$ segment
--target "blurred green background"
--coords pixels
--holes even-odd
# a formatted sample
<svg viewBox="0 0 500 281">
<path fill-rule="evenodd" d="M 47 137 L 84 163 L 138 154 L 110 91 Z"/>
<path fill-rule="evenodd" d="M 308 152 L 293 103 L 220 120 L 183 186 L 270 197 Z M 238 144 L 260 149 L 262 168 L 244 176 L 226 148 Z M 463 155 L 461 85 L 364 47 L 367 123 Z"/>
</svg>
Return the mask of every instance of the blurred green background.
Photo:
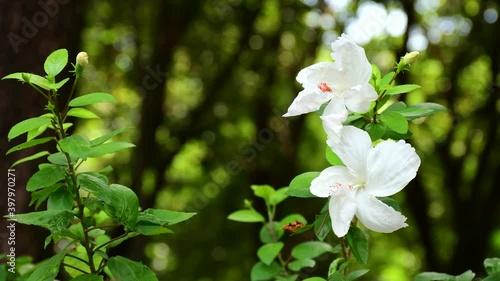
<svg viewBox="0 0 500 281">
<path fill-rule="evenodd" d="M 114 168 L 111 181 L 132 187 L 140 196 L 141 206 L 198 212 L 197 217 L 175 227 L 175 234 L 146 239 L 134 238 L 113 253 L 141 260 L 155 270 L 161 280 L 192 281 L 228 281 L 249 280 L 250 269 L 257 259 L 259 225 L 243 224 L 226 220 L 228 214 L 243 207 L 243 198 L 252 199 L 259 210 L 265 210 L 263 202 L 252 197 L 250 184 L 269 184 L 275 187 L 285 187 L 295 175 L 308 171 L 319 171 L 327 166 L 324 154 L 325 135 L 319 118 L 313 114 L 286 119 L 281 116 L 302 87 L 294 79 L 299 70 L 317 61 L 331 61 L 329 44 L 345 31 L 365 48 L 369 60 L 387 74 L 398 59 L 408 51 L 419 50 L 422 56 L 397 82 L 421 84 L 422 88 L 400 98 L 409 104 L 427 101 L 446 105 L 449 111 L 411 122 L 412 140 L 423 162 L 416 179 L 396 197 L 409 219 L 409 227 L 392 234 L 369 233 L 371 250 L 367 280 L 411 280 L 419 271 L 438 271 L 458 274 L 469 268 L 482 275 L 482 261 L 487 257 L 500 256 L 500 226 L 499 63 L 500 57 L 498 1 L 459 0 L 449 1 L 405 1 L 237 0 L 101 1 L 91 0 L 5 1 L 0 2 L 0 77 L 18 71 L 41 73 L 44 58 L 57 48 L 68 48 L 71 58 L 84 49 L 89 55 L 91 64 L 79 89 L 79 93 L 108 92 L 117 97 L 118 105 L 104 104 L 93 108 L 104 120 L 78 123 L 75 130 L 91 137 L 124 126 L 134 126 L 120 137 L 138 145 L 135 149 L 87 163 L 84 169 L 96 169 L 111 164 Z M 42 114 L 43 102 L 33 91 L 12 81 L 2 81 L 0 86 L 1 154 L 16 144 L 7 142 L 7 132 L 16 122 Z M 28 254 L 39 260 L 52 254 L 52 248 L 43 249 L 44 231 L 33 227 L 18 228 L 17 241 L 27 241 L 19 246 L 17 255 Z M 278 211 L 278 219 L 292 212 L 303 213 L 311 223 L 325 201 L 317 199 L 288 199 Z M 22 187 L 37 167 L 35 163 L 17 168 L 18 186 Z M 28 212 L 29 195 L 18 188 L 18 212 Z M 34 152 L 2 156 L 3 172 L 16 160 Z M 329 261 L 325 257 L 317 269 L 308 270 L 303 276 L 323 273 Z M 304 235 L 285 239 L 290 245 L 312 237 Z M 2 252 L 6 249 L 4 220 L 2 226 Z"/>
</svg>

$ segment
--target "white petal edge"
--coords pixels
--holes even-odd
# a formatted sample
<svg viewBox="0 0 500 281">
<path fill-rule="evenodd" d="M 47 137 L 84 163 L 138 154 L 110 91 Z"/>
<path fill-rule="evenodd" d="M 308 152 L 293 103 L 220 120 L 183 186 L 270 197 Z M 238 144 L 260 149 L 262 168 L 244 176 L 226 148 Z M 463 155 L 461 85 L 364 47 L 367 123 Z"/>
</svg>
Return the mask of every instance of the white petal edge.
<svg viewBox="0 0 500 281">
<path fill-rule="evenodd" d="M 378 96 L 375 90 L 371 84 L 366 83 L 357 87 L 353 88 L 349 90 L 344 93 L 345 100 L 345 104 L 348 109 L 353 112 L 359 113 L 363 113 L 369 110 L 371 105 L 371 102 L 377 100 Z"/>
<path fill-rule="evenodd" d="M 356 199 L 357 207 L 356 216 L 363 225 L 369 229 L 377 232 L 386 233 L 390 233 L 404 227 L 408 226 L 405 222 L 407 218 L 379 200 L 374 196 L 362 190 L 358 190 L 356 194 Z"/>
<path fill-rule="evenodd" d="M 295 116 L 319 110 L 322 104 L 323 104 L 330 100 L 333 95 L 332 93 L 323 93 L 317 89 L 311 88 L 306 88 L 298 94 L 298 95 L 294 100 L 288 109 L 287 113 L 284 114 L 283 117 L 288 117 Z"/>
<path fill-rule="evenodd" d="M 352 185 L 354 179 L 345 166 L 333 166 L 325 169 L 321 172 L 319 176 L 312 180 L 310 190 L 312 194 L 318 197 L 328 197 L 332 195 L 332 188 L 335 184 L 339 183 L 343 185 Z"/>
<path fill-rule="evenodd" d="M 367 177 L 365 185 L 365 190 L 373 195 L 382 197 L 386 196 L 390 196 L 400 191 L 415 177 L 421 161 L 414 148 L 409 144 L 402 140 L 397 142 L 389 140 L 377 144 L 369 153 L 367 161 Z"/>
<path fill-rule="evenodd" d="M 339 70 L 345 75 L 341 84 L 350 85 L 348 88 L 354 87 L 354 86 L 369 82 L 372 72 L 372 68 L 366 56 L 364 49 L 356 44 L 354 40 L 346 34 L 342 34 L 338 39 L 331 44 L 332 52 L 331 56 L 338 65 Z"/>
<path fill-rule="evenodd" d="M 357 206 L 354 197 L 354 193 L 344 196 L 334 197 L 330 198 L 329 205 L 329 213 L 331 218 L 332 226 L 333 231 L 337 237 L 342 237 L 346 235 L 350 227 L 350 224 L 357 210 Z"/>
<path fill-rule="evenodd" d="M 336 142 L 328 142 L 328 143 L 332 149 L 349 169 L 351 173 L 357 178 L 358 183 L 364 183 L 366 176 L 366 164 L 368 155 L 371 149 L 373 149 L 371 140 L 367 132 L 352 126 L 345 126 L 342 130 L 340 141 Z"/>
</svg>

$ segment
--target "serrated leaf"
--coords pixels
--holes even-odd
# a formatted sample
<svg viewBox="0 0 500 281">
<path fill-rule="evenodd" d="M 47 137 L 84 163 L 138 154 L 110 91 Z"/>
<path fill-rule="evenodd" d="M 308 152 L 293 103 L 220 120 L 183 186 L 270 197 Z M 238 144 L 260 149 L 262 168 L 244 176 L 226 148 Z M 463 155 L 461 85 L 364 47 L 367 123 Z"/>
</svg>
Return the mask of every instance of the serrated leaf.
<svg viewBox="0 0 500 281">
<path fill-rule="evenodd" d="M 30 118 L 20 122 L 13 126 L 10 130 L 8 134 L 8 137 L 9 141 L 18 136 L 31 130 L 37 129 L 41 127 L 42 126 L 47 125 L 51 123 L 51 119 L 46 117 L 36 117 L 34 118 Z"/>
<path fill-rule="evenodd" d="M 158 281 L 158 280 L 154 273 L 145 265 L 141 263 L 130 260 L 124 257 L 118 256 L 110 258 L 107 264 L 108 268 L 115 278 L 121 281 L 135 281 L 139 280 L 144 281 Z"/>
<path fill-rule="evenodd" d="M 60 264 L 64 257 L 66 253 L 62 252 L 42 262 L 36 266 L 33 272 L 27 280 L 28 281 L 37 281 L 54 280 L 58 273 Z"/>
<path fill-rule="evenodd" d="M 54 77 L 62 71 L 66 65 L 68 61 L 68 51 L 65 49 L 60 49 L 53 52 L 49 55 L 45 61 L 44 65 L 44 69 L 48 76 L 50 77 Z"/>
<path fill-rule="evenodd" d="M 47 210 L 71 210 L 73 205 L 73 197 L 69 192 L 64 189 L 58 189 L 58 190 L 51 194 L 48 199 L 47 204 Z"/>
<path fill-rule="evenodd" d="M 292 249 L 291 255 L 295 258 L 299 260 L 308 259 L 312 259 L 322 255 L 328 252 L 332 252 L 333 254 L 334 249 L 331 245 L 323 242 L 317 241 L 310 241 L 308 242 L 304 242 L 297 245 Z"/>
<path fill-rule="evenodd" d="M 123 127 L 101 136 L 97 138 L 90 141 L 91 145 L 92 146 L 96 146 L 101 144 L 107 141 L 115 136 L 119 134 L 125 130 L 132 128 L 133 127 Z"/>
<path fill-rule="evenodd" d="M 70 116 L 85 119 L 100 119 L 99 116 L 98 116 L 93 112 L 84 108 L 72 108 L 67 112 L 67 116 Z"/>
<path fill-rule="evenodd" d="M 369 251 L 369 247 L 368 242 L 363 232 L 357 227 L 351 226 L 346 236 L 346 239 L 351 250 L 354 256 L 359 263 L 363 265 L 366 265 L 368 261 Z"/>
<path fill-rule="evenodd" d="M 106 102 L 116 103 L 117 102 L 115 98 L 111 95 L 107 93 L 102 93 L 98 92 L 100 93 L 92 93 L 77 97 L 73 99 L 69 102 L 69 106 L 74 107 L 79 107 L 97 103 Z"/>
<path fill-rule="evenodd" d="M 125 149 L 135 147 L 135 145 L 131 143 L 125 142 L 113 142 L 111 143 L 106 143 L 96 146 L 92 147 L 90 153 L 89 151 L 88 157 L 94 158 L 97 157 L 112 153 Z"/>
<path fill-rule="evenodd" d="M 90 174 L 82 173 L 77 175 L 78 180 L 80 188 L 89 192 L 93 194 L 97 198 L 107 204 L 111 204 L 110 203 L 112 199 L 112 194 L 109 187 L 106 182 L 101 179 Z"/>
<path fill-rule="evenodd" d="M 56 138 L 50 137 L 47 137 L 39 139 L 34 139 L 21 144 L 15 146 L 7 151 L 6 155 L 10 154 L 10 153 L 28 148 L 41 144 L 49 142 L 50 140 L 54 140 Z"/>
<path fill-rule="evenodd" d="M 310 187 L 312 180 L 318 176 L 319 176 L 320 172 L 306 172 L 295 177 L 290 183 L 287 193 L 289 196 L 305 198 L 314 198 L 317 197 L 313 195 L 310 191 Z"/>
<path fill-rule="evenodd" d="M 276 276 L 280 273 L 281 269 L 281 267 L 278 263 L 274 262 L 269 265 L 267 265 L 262 262 L 257 262 L 253 267 L 251 271 L 251 281 L 261 281 L 268 280 Z"/>
<path fill-rule="evenodd" d="M 343 165 L 343 163 L 341 159 L 337 156 L 329 146 L 326 146 L 325 155 L 327 160 L 330 164 L 334 166 L 337 165 Z"/>
<path fill-rule="evenodd" d="M 408 122 L 404 116 L 396 112 L 392 111 L 384 111 L 383 113 L 379 115 L 380 119 L 387 127 L 391 129 L 395 132 L 400 134 L 404 134 L 408 132 Z"/>
<path fill-rule="evenodd" d="M 61 150 L 75 157 L 82 158 L 80 159 L 86 160 L 89 153 L 90 153 L 91 149 L 89 140 L 83 136 L 78 134 L 74 134 L 59 141 L 59 146 Z"/>
<path fill-rule="evenodd" d="M 403 85 L 400 85 L 392 87 L 388 89 L 387 90 L 385 94 L 388 95 L 394 95 L 398 94 L 407 93 L 419 88 L 420 88 L 420 85 L 412 84 L 407 84 Z"/>
<path fill-rule="evenodd" d="M 112 217 L 118 222 L 124 225 L 127 230 L 132 230 L 137 221 L 139 210 L 139 203 L 137 195 L 129 188 L 125 186 L 117 184 L 110 184 L 109 187 L 111 195 L 111 200 L 109 204 L 105 209 L 106 213 Z"/>
<path fill-rule="evenodd" d="M 50 186 L 64 179 L 66 174 L 66 169 L 60 166 L 50 164 L 50 165 L 43 169 L 35 173 L 28 181 L 26 187 L 27 191 L 31 192 L 45 187 Z"/>
<path fill-rule="evenodd" d="M 148 221 L 152 223 L 158 224 L 162 226 L 169 225 L 173 225 L 187 220 L 196 215 L 196 213 L 190 212 L 181 212 L 168 210 L 158 209 L 153 209 L 151 208 L 139 213 L 138 221 Z"/>
<path fill-rule="evenodd" d="M 12 168 L 22 163 L 24 163 L 33 160 L 37 159 L 50 154 L 48 151 L 42 151 L 27 157 L 25 157 L 13 163 L 10 168 Z"/>
<path fill-rule="evenodd" d="M 228 219 L 231 220 L 242 222 L 252 223 L 257 222 L 263 222 L 266 220 L 265 219 L 261 214 L 254 210 L 240 210 L 235 212 L 234 212 L 228 216 Z"/>
<path fill-rule="evenodd" d="M 285 245 L 281 242 L 275 242 L 277 243 L 272 243 L 266 244 L 260 247 L 257 252 L 257 255 L 261 261 L 267 265 L 270 265 L 279 254 L 282 249 Z"/>
</svg>

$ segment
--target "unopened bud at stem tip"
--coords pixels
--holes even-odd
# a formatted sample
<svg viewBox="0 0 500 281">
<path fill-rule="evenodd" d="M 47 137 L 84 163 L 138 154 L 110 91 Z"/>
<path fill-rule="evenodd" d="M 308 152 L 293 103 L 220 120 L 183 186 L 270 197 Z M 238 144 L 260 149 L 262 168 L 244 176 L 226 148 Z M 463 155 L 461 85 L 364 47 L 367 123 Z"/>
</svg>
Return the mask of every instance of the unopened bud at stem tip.
<svg viewBox="0 0 500 281">
<path fill-rule="evenodd" d="M 406 55 L 402 57 L 402 60 L 405 65 L 408 65 L 414 62 L 418 59 L 419 55 L 419 52 L 415 51 L 412 51 L 414 52 L 406 53 Z"/>
<path fill-rule="evenodd" d="M 84 67 L 88 65 L 88 54 L 85 52 L 79 52 L 76 58 L 76 64 L 81 66 Z"/>
</svg>

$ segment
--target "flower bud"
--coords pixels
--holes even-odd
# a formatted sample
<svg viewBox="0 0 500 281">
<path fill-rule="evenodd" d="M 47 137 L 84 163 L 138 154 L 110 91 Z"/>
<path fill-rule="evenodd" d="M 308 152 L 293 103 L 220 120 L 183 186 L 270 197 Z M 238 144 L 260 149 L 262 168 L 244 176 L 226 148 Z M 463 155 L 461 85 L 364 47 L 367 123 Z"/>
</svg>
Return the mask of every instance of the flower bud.
<svg viewBox="0 0 500 281">
<path fill-rule="evenodd" d="M 85 52 L 79 52 L 76 58 L 76 64 L 81 66 L 84 67 L 88 65 L 88 54 Z"/>
<path fill-rule="evenodd" d="M 404 65 L 408 65 L 412 63 L 417 60 L 419 56 L 419 52 L 415 51 L 408 53 L 406 53 L 406 55 L 402 57 L 402 60 Z"/>
</svg>

